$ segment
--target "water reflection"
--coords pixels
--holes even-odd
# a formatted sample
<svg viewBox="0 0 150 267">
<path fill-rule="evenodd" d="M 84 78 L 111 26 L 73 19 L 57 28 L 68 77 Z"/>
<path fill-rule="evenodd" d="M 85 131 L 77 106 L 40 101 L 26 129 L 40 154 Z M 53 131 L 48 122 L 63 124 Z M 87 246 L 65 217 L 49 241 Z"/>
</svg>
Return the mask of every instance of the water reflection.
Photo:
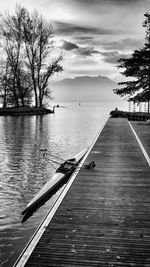
<svg viewBox="0 0 150 267">
<path fill-rule="evenodd" d="M 37 190 L 41 186 L 45 183 L 44 179 L 45 177 L 44 173 L 46 170 L 44 161 L 42 161 L 41 156 L 39 152 L 39 148 L 41 143 L 40 140 L 42 140 L 45 133 L 45 128 L 41 125 L 43 125 L 43 121 L 42 117 L 35 116 L 31 117 L 27 116 L 21 117 L 5 117 L 3 127 L 3 138 L 2 138 L 4 147 L 3 154 L 1 154 L 0 163 L 0 181 L 6 183 L 6 184 L 1 191 L 1 195 L 5 204 L 4 208 L 7 218 L 8 214 L 8 210 L 14 214 L 14 206 L 19 208 L 19 211 Z M 47 146 L 47 139 L 45 138 L 44 145 Z M 8 226 L 8 222 L 7 224 L 4 220 L 3 224 Z M 12 191 L 15 197 L 11 197 Z M 12 215 L 11 220 L 16 219 Z M 28 194 L 24 194 L 27 190 Z"/>
<path fill-rule="evenodd" d="M 1 127 L 0 134 L 0 144 L 1 148 L 0 161 L 0 232 L 1 230 L 0 246 L 2 248 L 2 259 L 6 255 L 13 258 L 14 250 L 12 247 L 17 245 L 17 240 L 22 239 L 24 235 L 21 231 L 25 228 L 21 223 L 22 218 L 21 213 L 25 206 L 33 196 L 45 183 L 49 177 L 49 173 L 53 172 L 48 164 L 43 159 L 39 149 L 41 146 L 48 147 L 48 138 L 47 138 L 49 129 L 44 120 L 44 116 L 21 116 L 17 117 L 1 117 L 0 120 Z M 36 222 L 32 228 L 35 228 Z M 7 258 L 5 263 L 3 264 L 7 264 Z"/>
<path fill-rule="evenodd" d="M 100 104 L 99 103 L 91 105 L 86 104 L 82 105 L 70 104 L 68 103 L 65 108 L 57 109 L 55 114 L 51 114 L 42 116 L 36 116 L 0 117 L 0 145 L 1 149 L 0 158 L 0 266 L 12 266 L 21 251 L 54 202 L 59 193 L 49 201 L 31 217 L 28 221 L 23 224 L 21 222 L 22 218 L 21 213 L 27 204 L 38 191 L 54 173 L 55 169 L 43 158 L 40 148 L 47 148 L 50 154 L 54 154 L 62 158 L 66 159 L 71 157 L 89 145 L 93 140 L 100 128 L 103 124 L 111 109 L 117 105 L 114 102 L 113 106 Z"/>
</svg>

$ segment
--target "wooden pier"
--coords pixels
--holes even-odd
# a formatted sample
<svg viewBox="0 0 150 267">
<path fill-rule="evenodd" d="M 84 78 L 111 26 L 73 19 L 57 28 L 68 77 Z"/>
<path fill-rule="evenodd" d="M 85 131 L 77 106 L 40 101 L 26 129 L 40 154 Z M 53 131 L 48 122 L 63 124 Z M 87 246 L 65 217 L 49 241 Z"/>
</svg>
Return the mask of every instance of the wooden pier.
<svg viewBox="0 0 150 267">
<path fill-rule="evenodd" d="M 96 162 L 96 167 L 90 170 L 82 168 L 62 201 L 35 248 L 25 264 L 26 267 L 44 267 L 53 266 L 57 267 L 62 266 L 67 267 L 82 266 L 86 266 L 90 267 L 95 266 L 107 266 L 111 267 L 122 266 L 139 266 L 141 267 L 150 266 L 150 168 L 130 126 L 127 120 L 122 118 L 112 118 L 109 119 L 89 154 L 85 163 L 92 161 Z"/>
</svg>

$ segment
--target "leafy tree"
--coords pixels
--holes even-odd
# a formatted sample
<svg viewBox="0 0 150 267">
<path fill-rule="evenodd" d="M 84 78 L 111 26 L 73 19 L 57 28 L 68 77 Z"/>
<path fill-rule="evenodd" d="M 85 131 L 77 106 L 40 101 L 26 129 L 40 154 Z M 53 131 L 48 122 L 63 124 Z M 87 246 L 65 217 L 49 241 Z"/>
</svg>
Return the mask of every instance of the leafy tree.
<svg viewBox="0 0 150 267">
<path fill-rule="evenodd" d="M 123 69 L 123 70 L 122 74 L 127 77 L 131 77 L 134 79 L 129 81 L 121 82 L 118 85 L 122 87 L 114 90 L 115 93 L 121 96 L 126 96 L 129 101 L 137 102 L 138 103 L 143 102 L 147 102 L 148 104 L 148 111 L 149 113 L 150 93 L 150 14 L 146 13 L 145 16 L 146 18 L 142 26 L 146 28 L 146 36 L 145 38 L 146 42 L 143 48 L 141 49 L 135 50 L 132 55 L 128 58 L 121 58 L 119 61 L 119 68 Z"/>
</svg>

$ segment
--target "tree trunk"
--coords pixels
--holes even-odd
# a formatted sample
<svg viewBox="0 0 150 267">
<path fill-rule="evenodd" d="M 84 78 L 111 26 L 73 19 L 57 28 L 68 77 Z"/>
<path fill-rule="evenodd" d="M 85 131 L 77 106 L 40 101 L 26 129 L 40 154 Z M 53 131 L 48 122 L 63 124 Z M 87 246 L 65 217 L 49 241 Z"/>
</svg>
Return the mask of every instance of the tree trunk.
<svg viewBox="0 0 150 267">
<path fill-rule="evenodd" d="M 37 92 L 36 83 L 34 75 L 34 71 L 32 69 L 32 79 L 34 92 L 35 98 L 35 107 L 38 107 L 38 97 Z"/>
<path fill-rule="evenodd" d="M 35 107 L 38 107 L 38 98 L 37 94 L 36 85 L 34 83 L 34 87 L 35 101 Z"/>
<path fill-rule="evenodd" d="M 39 107 L 42 107 L 43 105 L 43 97 L 41 93 L 39 95 Z"/>
<path fill-rule="evenodd" d="M 3 108 L 5 108 L 7 103 L 7 86 L 5 84 L 4 91 L 4 95 L 3 104 Z"/>
<path fill-rule="evenodd" d="M 24 97 L 21 97 L 22 108 L 23 107 L 25 106 L 24 100 Z"/>
<path fill-rule="evenodd" d="M 19 107 L 19 103 L 17 94 L 16 89 L 15 77 L 14 76 L 13 86 L 13 90 L 15 102 L 15 106 L 18 107 Z"/>
<path fill-rule="evenodd" d="M 6 106 L 6 95 L 4 95 L 3 106 L 4 109 Z"/>
</svg>

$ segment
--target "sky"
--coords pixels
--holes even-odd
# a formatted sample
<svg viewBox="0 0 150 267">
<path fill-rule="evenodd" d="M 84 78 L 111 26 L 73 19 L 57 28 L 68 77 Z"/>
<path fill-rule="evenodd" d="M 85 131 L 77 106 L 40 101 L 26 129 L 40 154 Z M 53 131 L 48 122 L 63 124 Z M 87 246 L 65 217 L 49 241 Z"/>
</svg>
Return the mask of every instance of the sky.
<svg viewBox="0 0 150 267">
<path fill-rule="evenodd" d="M 7 10 L 13 12 L 17 3 L 25 7 L 31 12 L 32 12 L 36 9 L 45 19 L 51 22 L 54 32 L 54 40 L 53 38 L 55 49 L 54 54 L 56 55 L 62 53 L 63 57 L 63 65 L 64 71 L 56 77 L 56 79 L 71 78 L 79 76 L 96 76 L 100 75 L 108 77 L 115 81 L 121 81 L 123 77 L 117 67 L 117 60 L 122 57 L 126 57 L 136 49 L 140 48 L 144 45 L 145 30 L 142 26 L 144 19 L 144 13 L 150 12 L 150 0 L 35 0 L 21 0 L 17 2 L 14 0 L 9 1 L 9 6 L 7 1 L 0 0 L 0 9 L 2 13 Z"/>
</svg>

